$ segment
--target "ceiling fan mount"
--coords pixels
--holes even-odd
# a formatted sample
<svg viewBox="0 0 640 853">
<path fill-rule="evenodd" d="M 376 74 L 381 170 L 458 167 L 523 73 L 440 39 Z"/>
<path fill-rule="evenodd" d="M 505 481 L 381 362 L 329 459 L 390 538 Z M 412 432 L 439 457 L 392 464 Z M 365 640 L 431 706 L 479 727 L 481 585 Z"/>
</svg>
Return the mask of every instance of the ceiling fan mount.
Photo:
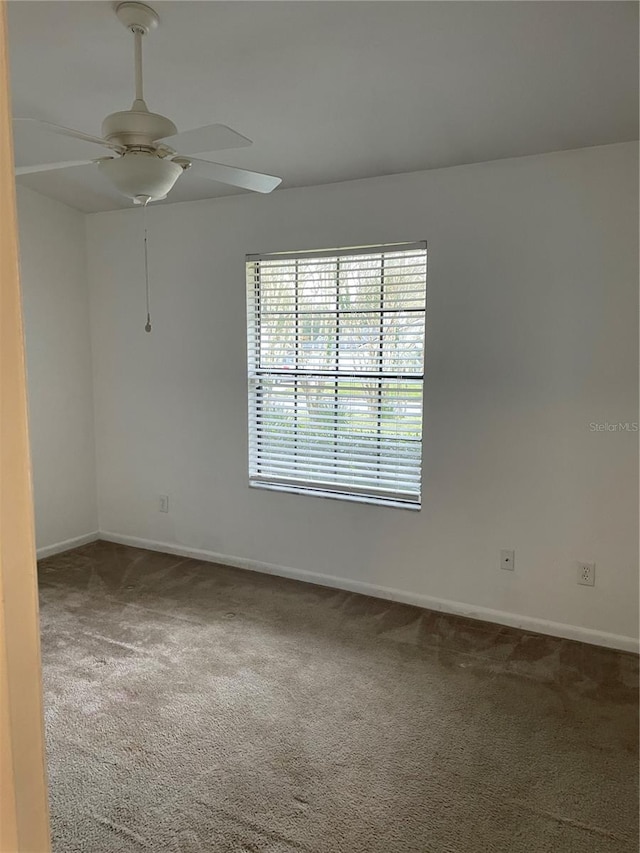
<svg viewBox="0 0 640 853">
<path fill-rule="evenodd" d="M 115 10 L 117 16 L 124 26 L 133 32 L 140 32 L 145 35 L 159 26 L 160 20 L 158 14 L 149 6 L 145 4 L 131 0 L 126 0 L 123 2 L 119 3 Z"/>
<path fill-rule="evenodd" d="M 130 110 L 115 112 L 104 119 L 102 126 L 102 136 L 111 142 L 127 147 L 148 147 L 153 150 L 155 141 L 177 134 L 177 129 L 174 123 L 166 117 L 149 111 L 143 97 L 142 76 L 142 38 L 159 25 L 159 16 L 152 8 L 141 3 L 128 1 L 119 4 L 116 8 L 116 15 L 126 28 L 134 34 L 135 52 L 135 98 Z"/>
<path fill-rule="evenodd" d="M 120 192 L 136 203 L 147 203 L 165 198 L 183 172 L 190 168 L 198 175 L 219 182 L 263 193 L 271 192 L 282 180 L 278 178 L 216 163 L 207 158 L 214 151 L 251 145 L 251 140 L 223 124 L 214 124 L 179 133 L 174 123 L 163 115 L 149 111 L 143 96 L 142 53 L 142 38 L 159 26 L 159 17 L 153 9 L 145 4 L 128 0 L 116 6 L 116 16 L 134 37 L 135 96 L 131 108 L 109 114 L 102 123 L 102 137 L 97 137 L 58 125 L 34 119 L 13 119 L 46 134 L 53 133 L 101 145 L 111 151 L 111 155 L 83 161 L 71 161 L 16 167 L 17 175 L 81 165 L 97 164 L 100 170 Z"/>
</svg>

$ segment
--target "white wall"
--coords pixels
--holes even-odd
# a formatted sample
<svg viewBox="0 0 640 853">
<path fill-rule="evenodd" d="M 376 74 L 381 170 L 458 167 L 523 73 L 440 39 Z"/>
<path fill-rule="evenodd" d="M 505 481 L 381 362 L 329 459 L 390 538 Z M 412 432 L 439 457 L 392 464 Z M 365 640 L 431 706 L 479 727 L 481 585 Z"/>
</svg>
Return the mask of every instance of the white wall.
<svg viewBox="0 0 640 853">
<path fill-rule="evenodd" d="M 24 310 L 30 419 L 29 424 L 35 496 L 36 537 L 39 554 L 46 553 L 59 544 L 94 533 L 97 529 L 96 486 L 91 353 L 85 242 L 85 216 L 77 211 L 20 186 L 18 190 L 18 206 L 22 293 Z"/>
<path fill-rule="evenodd" d="M 590 431 L 590 422 L 637 421 L 637 156 L 635 144 L 616 145 L 276 193 L 269 197 L 245 196 L 151 208 L 149 244 L 154 330 L 145 335 L 142 222 L 140 209 L 88 216 L 88 251 L 92 314 L 100 529 L 108 533 L 189 548 L 330 576 L 349 588 L 364 584 L 393 588 L 406 600 L 459 602 L 461 610 L 523 624 L 558 632 L 623 645 L 638 632 L 638 569 L 637 434 Z M 420 240 L 427 238 L 429 255 L 423 509 L 420 513 L 248 489 L 244 253 Z M 576 560 L 597 563 L 597 586 L 589 589 L 576 584 Z M 499 570 L 499 549 L 516 549 L 516 572 Z M 170 494 L 170 514 L 158 513 L 158 494 Z"/>
</svg>

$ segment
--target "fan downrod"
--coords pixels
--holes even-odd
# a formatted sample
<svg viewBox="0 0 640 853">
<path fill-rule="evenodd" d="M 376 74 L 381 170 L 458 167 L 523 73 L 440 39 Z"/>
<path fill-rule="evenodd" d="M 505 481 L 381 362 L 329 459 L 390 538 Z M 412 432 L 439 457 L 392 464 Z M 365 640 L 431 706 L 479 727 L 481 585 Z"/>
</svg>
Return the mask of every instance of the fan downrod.
<svg viewBox="0 0 640 853">
<path fill-rule="evenodd" d="M 149 111 L 143 96 L 142 53 L 142 38 L 159 25 L 159 16 L 152 8 L 142 3 L 126 1 L 119 4 L 115 11 L 118 18 L 134 37 L 135 97 L 131 109 L 114 113 L 105 118 L 102 125 L 102 136 L 108 140 L 126 148 L 135 148 L 152 152 L 156 150 L 155 140 L 175 135 L 177 130 L 174 124 L 167 117 Z"/>
</svg>

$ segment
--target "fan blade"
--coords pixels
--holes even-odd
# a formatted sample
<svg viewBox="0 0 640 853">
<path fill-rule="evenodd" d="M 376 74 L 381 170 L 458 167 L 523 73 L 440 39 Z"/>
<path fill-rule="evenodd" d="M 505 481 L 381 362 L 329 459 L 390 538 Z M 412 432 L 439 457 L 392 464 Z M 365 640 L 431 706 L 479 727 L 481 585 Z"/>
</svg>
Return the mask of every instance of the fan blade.
<svg viewBox="0 0 640 853">
<path fill-rule="evenodd" d="M 194 159 L 190 157 L 191 165 L 190 171 L 200 176 L 226 184 L 262 193 L 269 193 L 281 183 L 282 179 L 278 177 L 258 173 L 205 160 Z"/>
<path fill-rule="evenodd" d="M 41 164 L 25 166 L 16 166 L 14 171 L 16 176 L 36 173 L 92 164 L 97 161 L 91 160 L 74 160 L 55 163 Z"/>
<path fill-rule="evenodd" d="M 81 140 L 87 142 L 98 144 L 102 146 L 122 153 L 125 148 L 108 140 L 90 135 L 83 132 L 61 126 L 50 122 L 31 118 L 14 118 L 13 121 L 21 125 L 26 127 L 30 126 L 48 132 Z"/>
<path fill-rule="evenodd" d="M 250 146 L 252 141 L 223 124 L 213 124 L 186 131 L 157 141 L 175 150 L 179 150 L 186 155 L 197 155 L 213 151 Z"/>
</svg>

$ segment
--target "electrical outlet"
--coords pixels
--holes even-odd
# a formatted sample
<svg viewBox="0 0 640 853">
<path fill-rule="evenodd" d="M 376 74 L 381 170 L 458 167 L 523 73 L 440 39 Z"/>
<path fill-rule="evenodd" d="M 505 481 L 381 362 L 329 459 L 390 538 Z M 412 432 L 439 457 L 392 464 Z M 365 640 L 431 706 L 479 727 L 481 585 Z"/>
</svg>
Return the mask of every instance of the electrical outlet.
<svg viewBox="0 0 640 853">
<path fill-rule="evenodd" d="M 169 495 L 159 495 L 159 511 L 165 513 L 169 512 Z"/>
<path fill-rule="evenodd" d="M 515 567 L 515 550 L 500 550 L 500 566 L 502 570 L 514 571 Z"/>
<path fill-rule="evenodd" d="M 577 567 L 577 583 L 581 585 L 594 586 L 595 584 L 595 563 L 578 562 Z"/>
</svg>

